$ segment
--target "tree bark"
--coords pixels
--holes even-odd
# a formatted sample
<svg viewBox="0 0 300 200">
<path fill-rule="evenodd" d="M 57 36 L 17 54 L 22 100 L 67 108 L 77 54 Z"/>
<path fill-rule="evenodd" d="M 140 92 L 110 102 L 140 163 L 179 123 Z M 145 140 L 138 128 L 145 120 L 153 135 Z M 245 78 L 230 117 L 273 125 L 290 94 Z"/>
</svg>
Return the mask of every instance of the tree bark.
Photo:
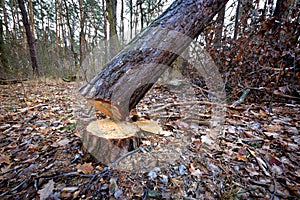
<svg viewBox="0 0 300 200">
<path fill-rule="evenodd" d="M 6 37 L 7 41 L 10 39 L 10 35 L 8 22 L 7 11 L 5 4 L 5 1 L 3 0 L 1 0 L 2 11 L 3 13 L 4 24 L 6 33 Z"/>
<path fill-rule="evenodd" d="M 117 0 L 106 0 L 107 18 L 107 19 L 109 23 L 109 48 L 110 58 L 114 57 L 119 51 L 120 49 L 117 32 L 117 21 L 116 14 L 117 4 Z"/>
<path fill-rule="evenodd" d="M 183 51 L 187 48 L 191 41 L 201 33 L 207 23 L 211 21 L 216 14 L 225 6 L 227 1 L 217 0 L 196 0 L 192 1 L 178 0 L 173 3 L 164 13 L 155 20 L 141 33 L 136 37 L 100 72 L 87 84 L 80 89 L 81 94 L 87 98 L 93 100 L 98 110 L 106 112 L 112 118 L 119 120 L 124 120 L 129 115 L 129 111 L 137 105 L 137 104 L 158 79 L 161 75 Z"/>
<path fill-rule="evenodd" d="M 240 14 L 241 4 L 241 0 L 238 0 L 238 4 L 236 10 L 235 21 L 234 30 L 234 34 L 233 39 L 236 40 L 238 36 L 238 32 L 239 32 L 238 30 L 239 26 Z"/>
<path fill-rule="evenodd" d="M 29 17 L 31 25 L 31 31 L 34 38 L 35 33 L 34 26 L 34 18 L 33 5 L 32 0 L 29 0 Z"/>
<path fill-rule="evenodd" d="M 133 4 L 132 0 L 129 0 L 129 4 L 130 16 L 130 28 L 129 26 L 130 30 L 130 41 L 132 39 L 133 35 Z"/>
<path fill-rule="evenodd" d="M 85 15 L 86 15 L 83 9 L 83 4 L 82 0 L 78 0 L 79 4 L 79 8 L 80 24 L 80 38 L 79 36 L 80 42 L 79 41 L 80 51 L 80 66 L 81 66 L 84 60 L 85 56 L 85 51 L 86 53 L 85 46 L 86 48 L 85 39 L 85 29 L 84 31 L 85 23 Z"/>
<path fill-rule="evenodd" d="M 70 37 L 70 47 L 73 54 L 74 61 L 75 73 L 76 74 L 78 72 L 79 68 L 78 59 L 78 55 L 76 51 L 74 45 L 75 47 L 75 38 L 74 40 L 75 35 L 74 31 L 71 25 L 70 18 L 71 17 L 69 11 L 68 5 L 66 0 L 64 0 L 64 3 L 66 11 L 66 17 L 67 25 L 69 29 Z"/>
<path fill-rule="evenodd" d="M 2 75 L 0 78 L 1 79 L 7 79 L 8 74 L 10 70 L 9 67 L 9 65 L 6 52 L 5 44 L 4 39 L 4 35 L 3 28 L 2 19 L 0 19 L 0 57 L 2 65 L 0 67 L 0 71 Z"/>
<path fill-rule="evenodd" d="M 216 24 L 214 40 L 214 47 L 217 48 L 217 49 L 222 47 L 222 36 L 224 23 L 225 15 L 225 5 L 220 12 L 218 14 L 217 21 L 216 19 Z"/>
<path fill-rule="evenodd" d="M 29 46 L 31 58 L 32 63 L 32 67 L 34 75 L 40 76 L 39 75 L 39 69 L 37 61 L 36 52 L 36 50 L 33 36 L 30 28 L 30 24 L 28 20 L 28 17 L 24 2 L 23 0 L 18 0 L 20 11 L 21 9 L 22 19 L 25 27 L 27 40 Z"/>
</svg>

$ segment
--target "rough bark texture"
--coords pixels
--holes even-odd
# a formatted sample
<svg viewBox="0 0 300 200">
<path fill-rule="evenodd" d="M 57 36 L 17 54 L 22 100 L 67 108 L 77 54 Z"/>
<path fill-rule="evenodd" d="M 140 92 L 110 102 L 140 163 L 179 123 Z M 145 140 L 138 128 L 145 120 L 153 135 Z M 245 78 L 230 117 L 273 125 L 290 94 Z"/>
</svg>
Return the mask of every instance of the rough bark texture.
<svg viewBox="0 0 300 200">
<path fill-rule="evenodd" d="M 173 3 L 164 13 L 155 20 L 142 32 L 136 37 L 100 72 L 87 84 L 80 89 L 81 94 L 87 98 L 110 103 L 120 111 L 119 117 L 111 116 L 113 118 L 117 118 L 124 120 L 129 113 L 143 97 L 146 93 L 153 85 L 172 62 L 185 50 L 192 40 L 198 36 L 202 32 L 204 28 L 220 10 L 225 5 L 227 1 L 217 0 L 193 0 L 189 1 L 183 0 L 178 0 Z"/>
<path fill-rule="evenodd" d="M 2 19 L 0 19 L 0 58 L 2 66 L 1 64 L 0 69 L 0 71 L 2 75 L 1 74 L 0 78 L 6 79 L 10 70 L 9 67 L 9 65 L 6 52 L 5 45 L 3 29 Z"/>
<path fill-rule="evenodd" d="M 37 63 L 36 50 L 33 36 L 30 28 L 30 24 L 28 20 L 28 17 L 27 12 L 25 7 L 24 2 L 23 0 L 18 0 L 19 6 L 21 11 L 22 17 L 23 22 L 25 27 L 27 39 L 30 51 L 31 58 L 33 71 L 35 75 L 39 75 L 39 68 Z"/>
</svg>

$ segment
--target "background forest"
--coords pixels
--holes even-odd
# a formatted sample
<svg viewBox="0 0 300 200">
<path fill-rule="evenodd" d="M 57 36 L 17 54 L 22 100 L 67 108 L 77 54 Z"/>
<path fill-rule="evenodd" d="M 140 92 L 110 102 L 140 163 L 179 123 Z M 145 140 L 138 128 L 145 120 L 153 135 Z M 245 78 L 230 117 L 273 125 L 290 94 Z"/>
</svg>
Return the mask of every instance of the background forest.
<svg viewBox="0 0 300 200">
<path fill-rule="evenodd" d="M 82 66 L 89 64 L 97 68 L 101 67 L 120 50 L 122 46 L 132 39 L 139 31 L 143 29 L 165 9 L 172 2 L 161 0 L 123 0 L 119 1 L 113 0 L 55 0 L 51 1 L 37 0 L 22 1 L 12 0 L 7 1 L 1 0 L 1 7 L 0 47 L 1 55 L 1 79 L 28 79 L 33 74 L 49 77 L 64 78 L 68 80 L 76 75 Z M 215 17 L 214 21 L 207 25 L 205 32 L 199 36 L 196 42 L 205 48 L 213 58 L 223 76 L 228 92 L 234 96 L 239 96 L 247 89 L 251 89 L 255 95 L 261 95 L 266 93 L 279 96 L 287 95 L 298 96 L 297 87 L 299 87 L 299 42 L 300 30 L 299 0 L 286 1 L 282 0 L 274 1 L 240 0 L 238 1 L 229 1 L 226 7 Z M 29 47 L 27 39 L 25 17 L 29 23 L 33 47 Z M 37 63 L 32 63 L 30 56 L 30 50 L 35 49 Z M 20 7 L 24 3 L 26 13 L 22 14 Z M 190 48 L 191 55 L 196 49 Z"/>
<path fill-rule="evenodd" d="M 225 7 L 219 11 L 213 20 L 208 20 L 206 7 L 216 12 L 208 12 L 211 17 L 217 12 L 216 5 L 223 5 L 228 1 L 217 0 L 196 1 L 176 0 L 171 8 L 164 12 L 174 1 L 168 0 L 1 0 L 0 18 L 0 199 L 212 199 L 300 199 L 300 103 L 300 0 L 229 0 Z M 113 109 L 93 111 L 94 107 L 105 108 L 106 102 L 96 98 L 92 107 L 79 93 L 79 84 L 90 79 L 113 58 L 129 42 L 163 12 L 174 21 L 173 27 L 191 31 L 183 24 L 190 20 L 191 27 L 200 21 L 206 23 L 203 31 L 190 45 L 182 57 L 174 61 L 170 69 L 180 73 L 179 80 L 160 82 L 163 77 L 147 90 L 130 109 L 126 123 L 134 126 L 133 135 L 122 137 L 130 131 L 127 127 L 120 135 L 103 141 L 122 141 L 128 152 L 113 162 L 102 162 L 101 158 L 115 158 L 120 155 L 107 146 L 101 139 L 112 131 L 119 130 L 113 118 L 107 119 L 105 115 L 114 116 Z M 140 78 L 129 71 L 136 66 L 142 66 L 149 51 L 144 51 L 145 56 L 135 57 L 141 51 L 130 51 L 126 48 L 119 66 L 131 65 L 128 69 L 120 68 L 105 68 L 111 73 L 109 78 L 98 77 L 103 82 L 114 81 L 111 85 L 87 87 L 91 93 L 96 89 L 104 89 L 109 92 L 119 91 L 119 97 L 126 100 L 129 89 L 135 88 L 135 94 L 142 94 L 136 87 L 143 82 L 131 82 L 121 78 L 110 78 L 133 74 L 132 80 Z M 199 74 L 198 68 L 185 61 L 198 60 L 201 65 L 204 58 L 210 57 L 208 62 L 217 65 L 205 68 L 207 76 Z M 181 8 L 177 19 L 181 19 L 183 11 L 189 18 L 176 21 L 171 14 L 177 8 Z M 145 134 L 134 124 L 152 122 Z M 168 44 L 171 39 L 163 43 L 159 34 L 153 34 L 152 29 L 148 32 L 160 39 L 154 45 Z M 163 49 L 171 57 L 160 56 L 171 63 L 173 55 Z M 142 78 L 146 78 L 153 68 L 148 67 Z M 217 92 L 210 90 L 211 83 L 216 83 Z M 109 131 L 99 131 L 99 127 L 108 127 Z M 226 102 L 223 97 L 224 83 L 226 91 Z M 159 54 L 151 54 L 150 62 Z M 128 104 L 121 104 L 120 108 L 127 109 Z M 193 9 L 197 12 L 190 12 L 186 7 Z M 194 13 L 204 17 L 195 18 Z M 114 85 L 122 86 L 109 90 Z M 166 38 L 176 38 L 168 34 Z M 132 85 L 119 84 L 125 82 Z"/>
</svg>

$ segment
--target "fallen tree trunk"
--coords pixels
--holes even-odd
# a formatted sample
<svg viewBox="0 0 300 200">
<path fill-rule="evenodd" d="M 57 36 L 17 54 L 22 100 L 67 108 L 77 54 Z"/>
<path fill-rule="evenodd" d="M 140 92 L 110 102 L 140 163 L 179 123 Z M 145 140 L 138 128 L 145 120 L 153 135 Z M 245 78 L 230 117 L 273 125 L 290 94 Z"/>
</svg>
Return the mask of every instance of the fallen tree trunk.
<svg viewBox="0 0 300 200">
<path fill-rule="evenodd" d="M 123 120 L 128 116 L 131 109 L 135 107 L 153 85 L 172 62 L 184 51 L 194 38 L 195 38 L 202 32 L 204 28 L 221 9 L 225 5 L 228 0 L 193 0 L 189 1 L 183 0 L 177 0 L 159 17 L 155 20 L 143 31 L 136 37 L 100 72 L 87 84 L 80 89 L 81 94 L 90 100 L 94 101 L 96 109 L 104 113 L 113 119 L 119 120 Z"/>
</svg>

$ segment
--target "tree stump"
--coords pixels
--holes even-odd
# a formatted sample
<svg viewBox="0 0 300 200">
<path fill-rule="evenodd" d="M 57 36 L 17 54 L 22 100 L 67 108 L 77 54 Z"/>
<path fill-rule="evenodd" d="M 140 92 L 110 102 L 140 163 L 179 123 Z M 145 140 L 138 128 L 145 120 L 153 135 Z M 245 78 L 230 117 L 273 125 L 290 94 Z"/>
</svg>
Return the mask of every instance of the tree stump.
<svg viewBox="0 0 300 200">
<path fill-rule="evenodd" d="M 91 153 L 95 158 L 104 164 L 109 164 L 115 161 L 123 155 L 130 151 L 137 149 L 141 144 L 141 139 L 149 135 L 157 135 L 161 133 L 162 129 L 157 122 L 149 120 L 138 121 L 133 123 L 129 122 L 121 121 L 115 121 L 111 119 L 103 119 L 90 122 L 86 127 L 86 131 L 82 136 L 83 144 L 87 151 Z"/>
<path fill-rule="evenodd" d="M 93 121 L 88 124 L 86 128 L 86 132 L 82 135 L 83 143 L 88 152 L 89 152 L 97 159 L 104 164 L 108 164 L 113 162 L 121 156 L 128 152 L 133 150 L 139 147 L 140 141 L 137 135 L 141 130 L 138 126 L 129 122 L 122 121 L 117 122 L 110 119 L 103 119 L 99 120 Z"/>
</svg>

